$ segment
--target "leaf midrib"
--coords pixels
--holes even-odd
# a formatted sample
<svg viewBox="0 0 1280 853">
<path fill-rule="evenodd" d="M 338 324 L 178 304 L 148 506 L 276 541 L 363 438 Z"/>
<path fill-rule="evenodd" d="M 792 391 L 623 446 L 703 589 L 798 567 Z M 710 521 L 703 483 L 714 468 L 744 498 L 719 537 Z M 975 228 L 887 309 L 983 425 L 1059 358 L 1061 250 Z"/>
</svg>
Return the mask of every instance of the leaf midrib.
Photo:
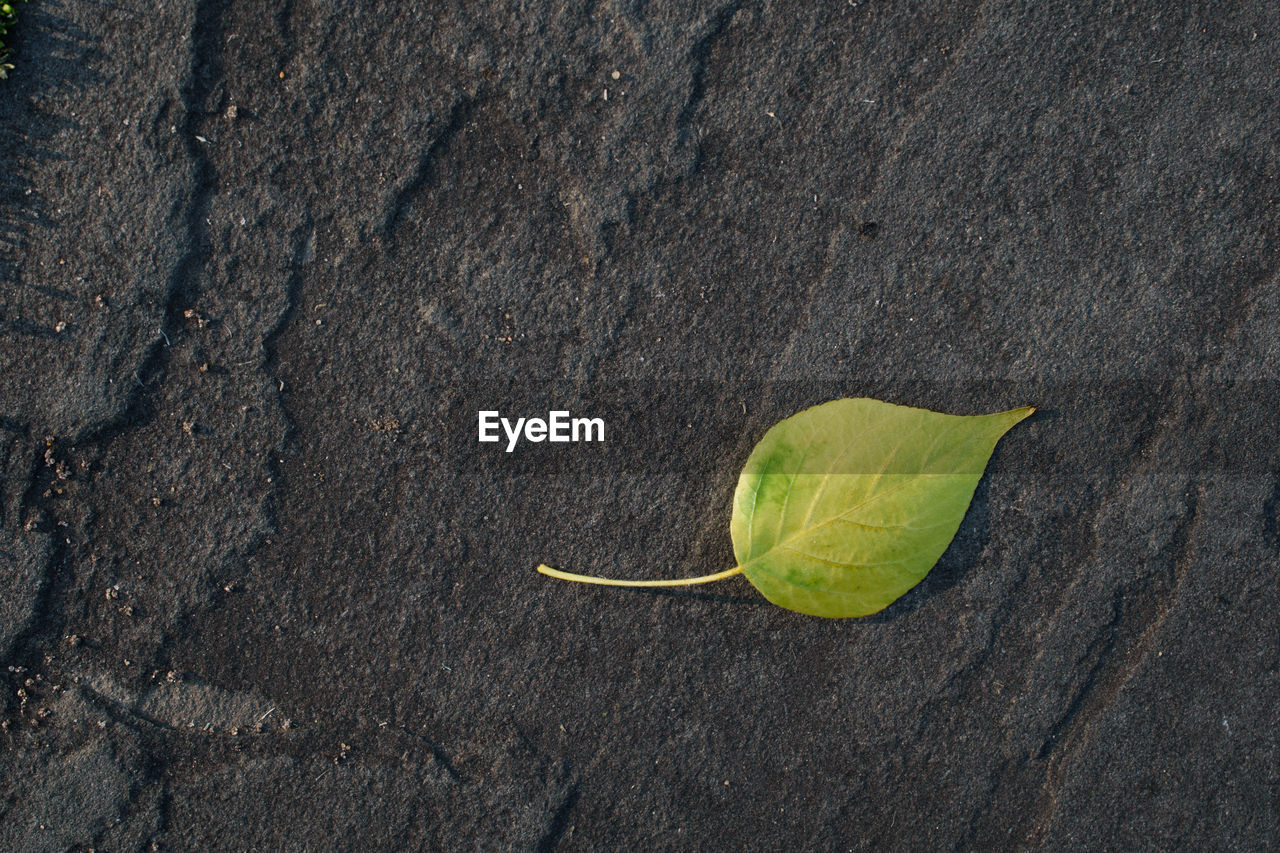
<svg viewBox="0 0 1280 853">
<path fill-rule="evenodd" d="M 741 566 L 744 570 L 763 559 L 774 551 L 811 534 L 815 531 L 828 524 L 833 523 L 841 518 L 914 482 L 922 475 L 916 475 L 911 478 L 868 497 L 857 504 L 836 515 L 808 528 L 804 528 L 786 539 L 776 542 L 768 549 L 760 555 L 752 557 Z M 880 525 L 865 525 L 864 526 L 882 530 L 905 529 L 905 525 L 884 526 Z M 824 482 L 833 475 L 827 473 L 824 477 Z M 951 475 L 931 475 L 935 476 L 953 476 Z"/>
</svg>

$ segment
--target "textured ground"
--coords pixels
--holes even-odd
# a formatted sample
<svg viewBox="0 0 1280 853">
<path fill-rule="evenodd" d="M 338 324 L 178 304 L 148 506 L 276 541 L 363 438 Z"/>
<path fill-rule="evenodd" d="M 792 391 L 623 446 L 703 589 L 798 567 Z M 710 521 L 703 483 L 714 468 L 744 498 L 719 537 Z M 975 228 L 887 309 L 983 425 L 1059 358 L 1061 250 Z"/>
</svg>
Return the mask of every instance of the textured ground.
<svg viewBox="0 0 1280 853">
<path fill-rule="evenodd" d="M 1280 335 L 1280 22 L 1269 3 L 1116 3 L 616 2 L 378 4 L 201 0 L 152 4 L 38 0 L 22 10 L 16 71 L 0 90 L 0 644 L 6 685 L 0 755 L 0 847 L 7 849 L 815 849 L 1168 848 L 1265 849 L 1280 838 L 1279 440 L 1275 414 Z M 738 469 L 767 426 L 809 404 L 858 394 L 965 414 L 1035 403 L 1042 409 L 1002 441 L 954 545 L 924 584 L 876 618 L 824 622 L 767 606 L 744 580 L 665 594 L 568 586 L 534 574 L 535 564 L 632 577 L 699 575 L 731 566 L 729 507 Z M 553 407 L 607 417 L 608 443 L 517 450 L 475 442 L 477 409 L 532 416 Z"/>
</svg>

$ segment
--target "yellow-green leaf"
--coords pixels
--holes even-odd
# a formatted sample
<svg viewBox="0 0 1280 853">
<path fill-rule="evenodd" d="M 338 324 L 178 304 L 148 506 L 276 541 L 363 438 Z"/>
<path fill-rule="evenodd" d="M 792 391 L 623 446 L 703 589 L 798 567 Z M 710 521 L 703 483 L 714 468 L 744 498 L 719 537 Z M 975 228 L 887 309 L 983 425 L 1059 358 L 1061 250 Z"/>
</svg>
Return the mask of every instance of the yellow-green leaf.
<svg viewBox="0 0 1280 853">
<path fill-rule="evenodd" d="M 1007 430 L 1033 412 L 1030 407 L 983 416 L 954 416 L 862 398 L 837 400 L 808 409 L 773 426 L 755 447 L 737 483 L 731 527 L 735 556 L 747 579 L 771 602 L 803 613 L 831 617 L 863 616 L 882 610 L 922 580 L 953 539 L 997 441 Z"/>
</svg>

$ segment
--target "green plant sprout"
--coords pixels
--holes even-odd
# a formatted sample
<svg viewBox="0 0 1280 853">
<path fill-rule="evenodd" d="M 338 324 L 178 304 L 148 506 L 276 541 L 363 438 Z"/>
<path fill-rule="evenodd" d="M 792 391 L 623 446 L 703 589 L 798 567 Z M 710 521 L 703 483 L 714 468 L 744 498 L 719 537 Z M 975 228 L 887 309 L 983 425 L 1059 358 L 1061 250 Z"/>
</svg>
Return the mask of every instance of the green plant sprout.
<svg viewBox="0 0 1280 853">
<path fill-rule="evenodd" d="M 15 6 L 10 2 L 0 2 L 0 79 L 7 79 L 9 71 L 13 70 L 14 66 L 8 61 L 12 55 L 12 49 L 7 47 L 3 40 L 17 23 L 17 15 Z M 29 0 L 14 0 L 12 1 L 25 3 Z"/>
<path fill-rule="evenodd" d="M 539 573 L 564 580 L 601 585 L 636 587 L 674 587 L 715 582 L 741 573 L 771 603 L 806 614 L 834 618 L 865 616 L 880 611 L 918 584 L 930 571 L 955 536 L 998 440 L 1012 427 L 1036 411 L 1032 406 L 982 416 L 956 416 L 864 398 L 834 400 L 805 410 L 771 427 L 750 454 L 737 483 L 730 528 L 737 566 L 712 575 L 678 580 L 617 580 L 574 574 L 539 564 Z"/>
</svg>

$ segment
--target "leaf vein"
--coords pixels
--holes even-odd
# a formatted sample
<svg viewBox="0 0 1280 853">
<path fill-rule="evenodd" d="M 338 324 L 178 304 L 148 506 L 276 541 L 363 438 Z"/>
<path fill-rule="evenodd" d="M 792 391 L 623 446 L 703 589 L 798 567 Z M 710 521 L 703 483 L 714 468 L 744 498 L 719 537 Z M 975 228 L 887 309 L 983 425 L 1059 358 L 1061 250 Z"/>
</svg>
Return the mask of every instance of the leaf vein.
<svg viewBox="0 0 1280 853">
<path fill-rule="evenodd" d="M 800 459 L 795 466 L 795 470 L 788 482 L 782 506 L 778 516 L 777 529 L 774 538 L 775 544 L 782 536 L 789 502 L 794 489 L 795 481 L 802 471 L 804 462 L 808 457 L 813 447 L 813 429 L 810 425 L 804 449 Z"/>
<path fill-rule="evenodd" d="M 902 564 L 908 562 L 915 555 L 911 554 L 898 559 L 884 561 L 870 562 L 859 561 L 855 562 L 842 562 L 823 557 L 803 550 L 790 545 L 781 545 L 780 549 L 790 551 L 802 557 L 836 568 L 844 569 L 859 568 L 870 568 Z"/>
</svg>

